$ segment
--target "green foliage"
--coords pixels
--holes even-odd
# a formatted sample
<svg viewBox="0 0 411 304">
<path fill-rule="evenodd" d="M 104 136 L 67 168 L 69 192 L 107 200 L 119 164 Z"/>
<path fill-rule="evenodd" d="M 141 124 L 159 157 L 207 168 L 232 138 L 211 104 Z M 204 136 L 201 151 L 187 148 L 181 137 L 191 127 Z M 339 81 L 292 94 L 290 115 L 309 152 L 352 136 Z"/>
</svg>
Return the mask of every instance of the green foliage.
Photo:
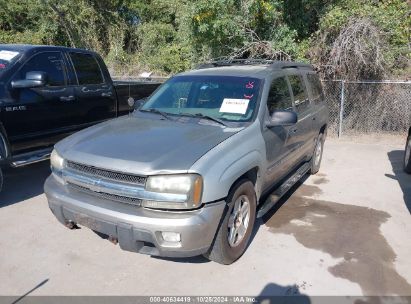
<svg viewBox="0 0 411 304">
<path fill-rule="evenodd" d="M 327 12 L 328 8 L 331 3 L 338 3 L 341 1 L 321 0 L 284 0 L 282 9 L 284 18 L 289 26 L 294 30 L 297 30 L 298 38 L 301 39 L 309 38 L 312 33 L 318 30 L 318 23 L 321 17 Z"/>
<path fill-rule="evenodd" d="M 112 68 L 123 70 L 127 65 L 129 70 L 148 69 L 163 74 L 175 73 L 189 68 L 199 62 L 222 56 L 235 56 L 239 57 L 258 56 L 273 58 L 281 58 L 285 53 L 286 58 L 313 62 L 322 67 L 330 57 L 333 44 L 350 21 L 356 18 L 367 18 L 381 32 L 382 52 L 387 71 L 396 73 L 409 70 L 410 52 L 409 46 L 411 22 L 410 5 L 404 0 L 195 0 L 76 0 L 70 1 L 48 0 L 0 0 L 2 9 L 0 13 L 0 43 L 54 44 L 92 49 L 103 55 Z"/>
<path fill-rule="evenodd" d="M 324 58 L 327 58 L 332 44 L 350 20 L 355 20 L 368 19 L 376 26 L 383 41 L 385 45 L 381 45 L 386 68 L 389 73 L 399 69 L 405 69 L 410 63 L 410 50 L 409 45 L 411 41 L 410 37 L 411 21 L 410 6 L 405 0 L 383 0 L 379 1 L 359 0 L 343 0 L 329 6 L 329 10 L 320 19 L 318 31 L 311 35 L 311 46 L 316 54 L 311 58 L 318 63 L 324 63 Z"/>
</svg>

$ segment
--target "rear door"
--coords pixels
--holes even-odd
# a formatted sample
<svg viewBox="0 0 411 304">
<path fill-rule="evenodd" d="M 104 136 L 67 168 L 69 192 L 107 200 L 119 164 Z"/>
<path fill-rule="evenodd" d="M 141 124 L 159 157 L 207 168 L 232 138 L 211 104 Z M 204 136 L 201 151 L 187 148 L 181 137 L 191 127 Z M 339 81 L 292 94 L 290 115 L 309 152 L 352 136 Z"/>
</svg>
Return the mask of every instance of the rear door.
<svg viewBox="0 0 411 304">
<path fill-rule="evenodd" d="M 6 106 L 2 114 L 2 120 L 10 141 L 13 152 L 52 145 L 56 141 L 63 136 L 63 135 L 71 125 L 70 117 L 71 105 L 65 100 L 74 99 L 74 93 L 73 89 L 67 86 L 67 82 L 66 65 L 62 53 L 58 51 L 45 51 L 34 55 L 26 61 L 23 65 L 14 75 L 11 80 L 20 80 L 25 79 L 27 72 L 40 71 L 47 73 L 47 82 L 44 87 L 32 88 L 25 88 L 13 89 L 10 83 L 7 85 L 10 97 L 10 101 Z"/>
<path fill-rule="evenodd" d="M 278 181 L 286 174 L 287 168 L 287 164 L 290 160 L 289 159 L 291 146 L 290 146 L 292 134 L 293 126 L 289 127 L 278 126 L 278 127 L 269 128 L 265 127 L 263 129 L 263 137 L 265 142 L 268 167 L 267 173 L 265 179 L 265 190 Z M 286 77 L 281 76 L 274 79 L 271 84 L 269 94 L 267 100 L 267 108 L 268 110 L 267 121 L 276 110 L 293 110 L 292 96 L 290 90 Z"/>
<path fill-rule="evenodd" d="M 298 73 L 290 73 L 288 77 L 293 95 L 294 108 L 298 115 L 298 122 L 292 129 L 292 137 L 290 140 L 290 149 L 293 156 L 293 162 L 290 164 L 294 167 L 303 161 L 308 159 L 312 152 L 313 137 L 312 126 L 312 110 L 311 105 L 303 75 Z"/>
<path fill-rule="evenodd" d="M 117 102 L 112 83 L 108 76 L 104 74 L 98 61 L 94 54 L 77 52 L 69 52 L 68 54 L 74 70 L 75 78 L 74 89 L 75 87 L 75 94 L 79 104 L 78 112 L 77 116 L 79 127 L 84 127 L 116 116 L 116 106 Z"/>
</svg>

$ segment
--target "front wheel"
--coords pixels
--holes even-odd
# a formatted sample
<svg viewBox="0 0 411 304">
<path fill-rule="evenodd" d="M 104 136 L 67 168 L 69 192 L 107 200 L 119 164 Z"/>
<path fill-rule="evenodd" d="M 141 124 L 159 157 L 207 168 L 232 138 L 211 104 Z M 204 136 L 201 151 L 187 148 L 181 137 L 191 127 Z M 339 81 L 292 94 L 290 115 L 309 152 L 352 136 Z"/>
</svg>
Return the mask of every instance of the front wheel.
<svg viewBox="0 0 411 304">
<path fill-rule="evenodd" d="M 409 136 L 408 136 L 405 148 L 404 161 L 404 171 L 408 173 L 411 173 L 411 135 Z"/>
<path fill-rule="evenodd" d="M 230 192 L 227 198 L 228 209 L 220 226 L 213 243 L 209 251 L 205 256 L 207 258 L 218 263 L 227 265 L 232 263 L 238 259 L 245 251 L 249 242 L 252 233 L 256 215 L 256 196 L 253 183 L 251 181 L 244 179 L 236 183 Z"/>
</svg>

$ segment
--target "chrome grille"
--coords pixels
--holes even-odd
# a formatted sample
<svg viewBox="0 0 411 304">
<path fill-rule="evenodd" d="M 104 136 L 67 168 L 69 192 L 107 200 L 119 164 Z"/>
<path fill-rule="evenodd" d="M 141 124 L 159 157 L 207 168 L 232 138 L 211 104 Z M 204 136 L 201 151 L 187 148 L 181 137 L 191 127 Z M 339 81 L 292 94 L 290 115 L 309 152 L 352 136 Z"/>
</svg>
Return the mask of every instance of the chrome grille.
<svg viewBox="0 0 411 304">
<path fill-rule="evenodd" d="M 142 200 L 141 199 L 122 196 L 101 192 L 95 192 L 85 187 L 84 187 L 70 183 L 69 182 L 70 187 L 74 188 L 75 190 L 80 191 L 93 196 L 97 196 L 105 199 L 117 201 L 123 203 L 124 203 L 135 206 L 141 206 L 142 202 Z"/>
<path fill-rule="evenodd" d="M 91 166 L 81 164 L 70 161 L 67 161 L 67 167 L 78 172 L 91 176 L 95 177 L 99 177 L 115 181 L 119 181 L 139 185 L 145 185 L 146 177 L 129 174 L 126 174 L 98 168 Z"/>
</svg>

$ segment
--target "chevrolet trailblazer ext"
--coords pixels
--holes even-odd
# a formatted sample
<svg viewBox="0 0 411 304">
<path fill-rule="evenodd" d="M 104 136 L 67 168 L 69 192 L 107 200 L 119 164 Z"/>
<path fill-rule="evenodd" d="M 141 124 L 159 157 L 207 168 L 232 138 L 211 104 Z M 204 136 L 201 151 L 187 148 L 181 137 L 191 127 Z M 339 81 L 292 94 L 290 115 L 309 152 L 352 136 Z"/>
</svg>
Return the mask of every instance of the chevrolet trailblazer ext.
<svg viewBox="0 0 411 304">
<path fill-rule="evenodd" d="M 159 88 L 144 104 L 129 116 L 116 119 L 86 129 L 65 139 L 56 145 L 51 157 L 52 174 L 45 183 L 45 190 L 51 210 L 60 222 L 71 228 L 78 224 L 88 227 L 120 246 L 123 250 L 168 257 L 181 257 L 201 255 L 223 264 L 231 264 L 243 254 L 249 242 L 255 219 L 268 211 L 289 188 L 308 172 L 315 173 L 319 170 L 327 127 L 328 116 L 319 79 L 310 65 L 290 62 L 238 60 L 211 63 L 173 77 Z"/>
</svg>

